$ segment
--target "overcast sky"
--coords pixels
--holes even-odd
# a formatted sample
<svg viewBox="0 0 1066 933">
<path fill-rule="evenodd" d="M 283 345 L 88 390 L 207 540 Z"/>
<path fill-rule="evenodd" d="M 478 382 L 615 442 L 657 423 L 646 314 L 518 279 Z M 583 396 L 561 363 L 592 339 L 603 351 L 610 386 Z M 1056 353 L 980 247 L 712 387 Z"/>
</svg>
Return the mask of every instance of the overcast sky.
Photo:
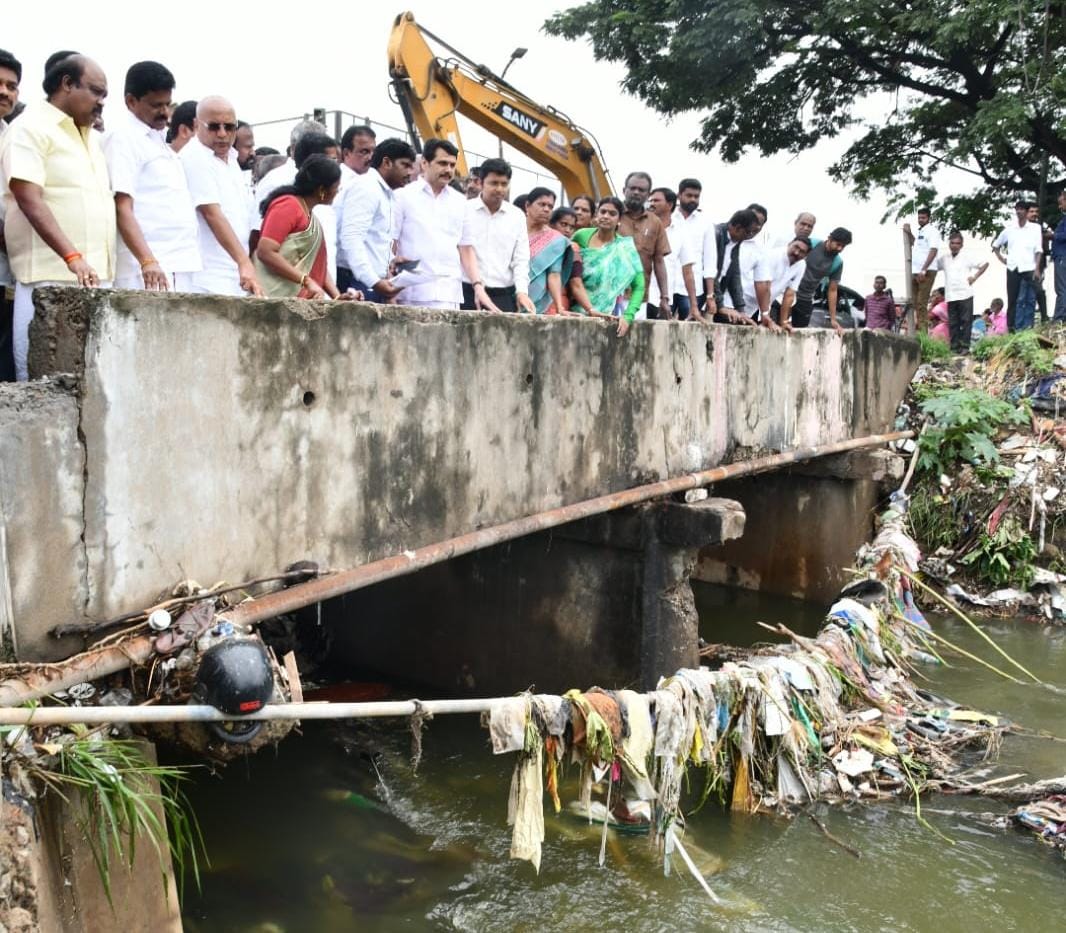
<svg viewBox="0 0 1066 933">
<path fill-rule="evenodd" d="M 38 98 L 44 58 L 63 47 L 95 57 L 108 74 L 111 94 L 104 112 L 105 122 L 122 104 L 122 84 L 126 68 L 136 60 L 156 59 L 176 74 L 178 101 L 219 93 L 234 101 L 239 117 L 255 124 L 299 116 L 318 107 L 369 116 L 381 123 L 402 126 L 400 110 L 389 98 L 386 46 L 394 17 L 404 8 L 377 3 L 235 4 L 189 0 L 163 8 L 129 0 L 115 0 L 101 5 L 51 8 L 33 3 L 9 4 L 2 43 L 23 62 L 22 100 Z M 567 5 L 559 0 L 529 0 L 500 7 L 464 0 L 449 3 L 413 2 L 408 6 L 421 24 L 476 61 L 500 71 L 516 46 L 528 47 L 528 54 L 512 65 L 507 79 L 535 100 L 559 109 L 598 138 L 617 189 L 628 170 L 648 170 L 656 184 L 675 186 L 680 178 L 692 175 L 703 180 L 703 207 L 717 221 L 755 200 L 769 207 L 771 232 L 786 232 L 798 211 L 809 210 L 818 216 L 817 236 L 840 224 L 853 230 L 854 242 L 845 253 L 844 283 L 866 294 L 876 273 L 885 274 L 897 295 L 904 295 L 902 245 L 898 224 L 880 225 L 883 201 L 857 202 L 825 173 L 846 142 L 829 140 L 798 158 L 748 156 L 735 166 L 691 150 L 688 143 L 699 134 L 699 113 L 685 115 L 669 122 L 620 90 L 621 67 L 595 62 L 588 45 L 547 37 L 539 30 L 545 18 Z M 1004 291 L 1004 267 L 993 259 L 986 243 L 972 243 L 975 254 L 993 262 L 977 288 L 978 310 Z M 464 141 L 471 150 L 494 152 L 494 145 L 479 128 L 461 120 Z M 283 125 L 259 128 L 257 142 L 284 148 L 286 131 Z M 294 11 L 289 23 L 282 16 L 285 9 Z M 875 119 L 878 107 L 867 105 Z"/>
</svg>

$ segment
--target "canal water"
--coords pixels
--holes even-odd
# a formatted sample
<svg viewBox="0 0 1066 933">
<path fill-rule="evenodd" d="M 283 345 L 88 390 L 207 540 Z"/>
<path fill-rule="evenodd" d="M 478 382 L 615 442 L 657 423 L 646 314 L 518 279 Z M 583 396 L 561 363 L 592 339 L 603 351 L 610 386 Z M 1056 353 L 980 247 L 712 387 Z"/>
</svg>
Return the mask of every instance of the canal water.
<svg viewBox="0 0 1066 933">
<path fill-rule="evenodd" d="M 629 931 L 728 930 L 777 931 L 1026 931 L 1062 929 L 1066 863 L 1025 833 L 990 829 L 980 814 L 1006 809 L 993 801 L 928 796 L 921 803 L 935 833 L 917 823 L 913 806 L 904 802 L 815 808 L 832 833 L 862 853 L 858 860 L 829 842 L 807 817 L 738 816 L 711 803 L 689 820 L 685 842 L 724 904 L 715 907 L 679 863 L 668 878 L 644 836 L 610 836 L 605 867 L 598 867 L 599 832 L 573 816 L 548 813 L 541 872 L 508 857 L 507 799 L 513 758 L 492 755 L 476 716 L 450 716 L 428 724 L 418 776 L 409 768 L 410 735 L 405 722 L 362 725 L 309 724 L 277 750 L 195 780 L 188 792 L 205 834 L 210 860 L 199 892 L 188 884 L 182 914 L 189 933 L 325 933 L 398 930 L 543 931 L 607 928 Z M 1009 683 L 969 661 L 930 670 L 931 688 L 963 704 L 1003 714 L 1029 728 L 1066 734 L 1061 693 Z M 699 584 L 697 594 L 706 640 L 742 644 L 765 638 L 753 621 L 780 621 L 807 632 L 815 632 L 824 608 Z M 986 624 L 986 631 L 1013 657 L 1051 683 L 1066 685 L 1066 630 L 1008 621 Z M 1066 743 L 1008 735 L 988 777 L 1023 771 L 1029 780 L 1066 775 Z M 976 654 L 988 656 L 987 646 L 958 620 L 936 617 L 937 631 Z M 566 790 L 574 797 L 576 776 L 572 768 Z"/>
</svg>

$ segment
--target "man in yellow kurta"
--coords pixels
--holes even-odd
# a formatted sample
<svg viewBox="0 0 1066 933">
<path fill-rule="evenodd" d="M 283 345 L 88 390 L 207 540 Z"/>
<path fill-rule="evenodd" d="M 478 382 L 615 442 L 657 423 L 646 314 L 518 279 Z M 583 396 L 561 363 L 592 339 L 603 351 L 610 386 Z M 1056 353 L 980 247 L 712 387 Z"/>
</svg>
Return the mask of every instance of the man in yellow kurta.
<svg viewBox="0 0 1066 933">
<path fill-rule="evenodd" d="M 69 284 L 90 287 L 108 286 L 113 277 L 116 242 L 116 216 L 107 166 L 98 135 L 91 128 L 95 119 L 100 116 L 107 93 L 107 80 L 101 68 L 89 58 L 74 53 L 52 64 L 42 82 L 48 100 L 30 103 L 0 141 L 0 166 L 6 210 L 5 236 L 11 269 L 16 282 L 14 314 L 14 350 L 17 379 L 26 380 L 29 324 L 33 316 L 32 289 L 45 284 Z"/>
</svg>

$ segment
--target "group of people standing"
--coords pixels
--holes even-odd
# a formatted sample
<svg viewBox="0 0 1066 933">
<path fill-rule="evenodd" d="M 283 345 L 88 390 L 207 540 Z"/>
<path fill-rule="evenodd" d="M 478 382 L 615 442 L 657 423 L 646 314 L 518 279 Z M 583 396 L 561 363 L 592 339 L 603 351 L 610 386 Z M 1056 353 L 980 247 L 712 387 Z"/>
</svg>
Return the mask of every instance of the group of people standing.
<svg viewBox="0 0 1066 933">
<path fill-rule="evenodd" d="M 1062 217 L 1054 231 L 1042 224 L 1038 205 L 1023 198 L 1014 204 L 1015 220 L 1004 227 L 992 243 L 993 254 L 1006 268 L 1006 308 L 1002 300 L 996 298 L 980 318 L 974 319 L 974 283 L 987 271 L 989 263 L 979 261 L 963 249 L 963 235 L 957 230 L 950 231 L 946 247 L 927 207 L 918 209 L 916 230 L 906 223 L 903 228 L 912 246 L 912 270 L 917 329 L 950 344 L 953 353 L 968 353 L 973 333 L 1004 333 L 1033 328 L 1038 311 L 1041 322 L 1049 320 L 1042 277 L 1049 257 L 1054 265 L 1055 302 L 1053 320 L 1066 322 L 1066 190 L 1057 195 Z M 886 291 L 884 277 L 877 277 L 874 293 L 866 298 L 867 326 L 890 328 L 895 320 L 885 301 Z M 939 271 L 944 273 L 944 286 L 933 288 Z"/>
<path fill-rule="evenodd" d="M 33 289 L 53 283 L 213 294 L 332 299 L 354 298 L 439 308 L 610 318 L 622 337 L 636 318 L 726 322 L 784 332 L 810 325 L 815 294 L 824 289 L 829 326 L 841 331 L 836 312 L 843 253 L 853 237 L 843 226 L 817 239 L 813 213 L 800 212 L 786 236 L 769 236 L 766 208 L 755 202 L 715 224 L 700 210 L 702 186 L 696 178 L 684 178 L 675 189 L 654 186 L 650 174 L 638 170 L 627 175 L 621 198 L 576 196 L 568 206 L 557 205 L 555 192 L 541 186 L 511 200 L 512 167 L 502 159 L 488 159 L 466 179 L 457 179 L 458 150 L 448 139 L 429 139 L 419 153 L 403 139 L 378 140 L 370 126 L 351 126 L 338 141 L 314 120 L 294 127 L 287 155 L 256 149 L 252 126 L 238 120 L 232 103 L 218 95 L 174 105 L 175 76 L 162 64 L 145 60 L 128 68 L 122 113 L 102 132 L 107 79 L 99 65 L 79 52 L 58 51 L 45 62 L 44 99 L 29 102 L 13 122 L 23 67 L 13 55 L 0 49 L 0 179 L 3 185 L 0 285 L 13 287 L 13 302 L 0 317 L 0 378 L 26 378 Z M 920 308 L 938 268 L 947 275 L 948 307 L 959 300 L 955 286 L 972 272 L 954 249 L 942 255 L 926 210 L 914 240 Z M 1000 235 L 1008 266 L 1008 313 L 1012 323 L 1032 273 L 1021 209 L 1018 228 Z"/>
</svg>

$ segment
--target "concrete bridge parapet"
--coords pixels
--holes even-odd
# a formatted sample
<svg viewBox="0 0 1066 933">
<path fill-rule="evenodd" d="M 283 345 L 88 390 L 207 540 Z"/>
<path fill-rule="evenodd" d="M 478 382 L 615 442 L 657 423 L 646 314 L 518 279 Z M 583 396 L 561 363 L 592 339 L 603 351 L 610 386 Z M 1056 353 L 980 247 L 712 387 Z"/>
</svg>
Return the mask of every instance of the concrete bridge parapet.
<svg viewBox="0 0 1066 933">
<path fill-rule="evenodd" d="M 46 634 L 55 624 L 110 617 L 151 602 L 163 588 L 181 579 L 238 581 L 272 573 L 300 558 L 345 568 L 478 528 L 647 482 L 728 462 L 744 452 L 817 444 L 886 430 L 917 362 L 917 345 L 885 334 L 812 332 L 781 338 L 750 328 L 639 322 L 623 340 L 598 321 L 300 302 L 57 289 L 38 291 L 38 313 L 31 327 L 31 376 L 74 375 L 73 380 L 10 387 L 0 394 L 0 517 L 6 530 L 6 579 L 23 659 L 54 658 L 81 646 L 53 641 Z"/>
</svg>

